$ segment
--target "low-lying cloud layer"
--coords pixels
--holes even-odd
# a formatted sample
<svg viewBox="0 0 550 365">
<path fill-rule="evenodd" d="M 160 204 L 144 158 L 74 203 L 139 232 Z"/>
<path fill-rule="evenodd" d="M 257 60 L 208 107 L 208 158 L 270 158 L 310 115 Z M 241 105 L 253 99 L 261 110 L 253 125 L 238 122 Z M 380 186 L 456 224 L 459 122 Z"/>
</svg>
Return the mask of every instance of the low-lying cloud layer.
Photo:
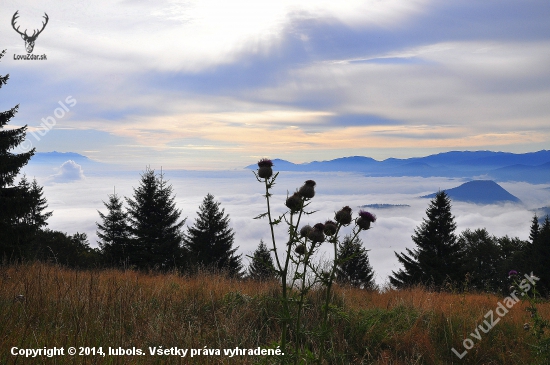
<svg viewBox="0 0 550 365">
<path fill-rule="evenodd" d="M 366 248 L 370 249 L 369 256 L 377 275 L 377 283 L 384 283 L 391 271 L 400 268 L 393 251 L 402 252 L 406 247 L 415 248 L 410 236 L 423 219 L 430 200 L 418 197 L 440 190 L 455 187 L 464 182 L 459 179 L 402 177 L 374 178 L 348 173 L 308 173 L 282 172 L 278 179 L 273 192 L 272 209 L 275 214 L 283 214 L 286 209 L 284 202 L 288 193 L 292 193 L 308 179 L 317 181 L 316 194 L 309 208 L 318 212 L 304 219 L 303 223 L 314 224 L 332 218 L 335 211 L 348 204 L 357 213 L 362 205 L 380 203 L 409 205 L 409 207 L 398 207 L 386 209 L 369 209 L 379 217 L 372 229 L 360 234 Z M 270 240 L 267 221 L 251 219 L 266 210 L 263 185 L 258 183 L 251 172 L 239 170 L 202 173 L 189 171 L 165 171 L 165 176 L 173 186 L 178 208 L 182 210 L 182 218 L 187 216 L 187 225 L 191 226 L 194 222 L 198 208 L 206 194 L 211 192 L 230 216 L 231 226 L 236 231 L 235 242 L 246 263 L 248 259 L 243 255 L 250 255 L 262 239 L 269 244 Z M 132 197 L 134 187 L 139 186 L 139 172 L 132 175 L 111 174 L 101 177 L 92 177 L 63 184 L 46 185 L 44 189 L 50 208 L 55 211 L 50 221 L 50 228 L 73 233 L 77 231 L 87 233 L 92 245 L 96 243 L 95 222 L 99 220 L 98 210 L 106 212 L 103 203 L 113 191 L 122 196 Z M 486 228 L 492 235 L 528 238 L 533 209 L 550 204 L 547 185 L 534 185 L 523 183 L 507 183 L 501 185 L 522 200 L 522 204 L 489 205 L 483 206 L 457 202 L 453 203 L 452 211 L 456 218 L 458 233 L 466 229 Z M 284 244 L 286 231 L 283 225 L 276 228 L 276 237 L 280 245 Z M 326 243 L 322 248 L 327 258 L 332 254 Z"/>
</svg>

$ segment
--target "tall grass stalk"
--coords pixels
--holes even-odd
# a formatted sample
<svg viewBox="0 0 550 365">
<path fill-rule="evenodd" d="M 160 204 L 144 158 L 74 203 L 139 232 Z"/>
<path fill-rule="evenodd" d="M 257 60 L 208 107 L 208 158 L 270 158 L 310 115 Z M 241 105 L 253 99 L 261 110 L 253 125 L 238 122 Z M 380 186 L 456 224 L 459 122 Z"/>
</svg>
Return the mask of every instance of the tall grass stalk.
<svg viewBox="0 0 550 365">
<path fill-rule="evenodd" d="M 175 272 L 162 274 L 115 270 L 79 271 L 45 263 L 30 263 L 0 267 L 0 364 L 95 364 L 99 365 L 128 364 L 251 364 L 280 362 L 277 358 L 252 356 L 181 358 L 177 356 L 158 357 L 148 356 L 65 357 L 28 359 L 9 354 L 12 347 L 31 348 L 80 346 L 141 348 L 147 351 L 149 346 L 187 348 L 263 348 L 280 345 L 282 324 L 277 314 L 282 312 L 281 283 L 274 281 L 246 281 L 207 272 L 186 276 Z M 457 348 L 501 298 L 493 294 L 469 292 L 465 295 L 442 292 L 431 292 L 420 287 L 402 290 L 367 291 L 338 285 L 335 281 L 331 290 L 331 303 L 338 304 L 338 311 L 329 312 L 330 336 L 330 350 L 325 353 L 323 361 L 328 364 L 419 365 L 461 364 L 530 365 L 544 362 L 536 357 L 531 332 L 523 330 L 529 302 L 518 302 L 501 321 L 459 362 L 449 348 Z M 301 359 L 307 358 L 307 350 L 319 355 L 322 344 L 311 336 L 322 326 L 322 313 L 326 298 L 324 288 L 313 287 L 304 297 L 301 325 L 307 333 Z M 550 303 L 537 299 L 536 307 L 541 318 L 550 318 Z M 293 334 L 287 347 L 293 349 Z"/>
</svg>

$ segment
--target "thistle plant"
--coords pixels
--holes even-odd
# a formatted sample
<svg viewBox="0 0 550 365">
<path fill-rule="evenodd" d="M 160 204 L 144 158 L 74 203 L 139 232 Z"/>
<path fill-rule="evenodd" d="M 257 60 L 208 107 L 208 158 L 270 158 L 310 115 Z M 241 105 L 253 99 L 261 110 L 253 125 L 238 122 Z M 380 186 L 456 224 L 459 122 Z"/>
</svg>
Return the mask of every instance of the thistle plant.
<svg viewBox="0 0 550 365">
<path fill-rule="evenodd" d="M 537 306 L 541 301 L 541 297 L 536 288 L 536 281 L 540 279 L 532 274 L 530 275 L 525 275 L 525 279 L 518 281 L 519 277 L 517 271 L 511 270 L 509 273 L 509 277 L 513 283 L 509 290 L 513 291 L 516 290 L 524 292 L 521 295 L 529 302 L 529 306 L 525 310 L 530 313 L 531 321 L 524 323 L 524 331 L 530 331 L 536 342 L 532 347 L 536 358 L 540 364 L 548 364 L 550 361 L 550 336 L 547 331 L 550 329 L 550 322 L 542 317 L 539 312 Z M 528 283 L 532 283 L 532 286 Z"/>
<path fill-rule="evenodd" d="M 305 361 L 315 361 L 320 364 L 324 361 L 326 342 L 331 339 L 330 320 L 334 307 L 331 303 L 333 296 L 332 290 L 338 266 L 348 258 L 338 257 L 339 234 L 341 229 L 355 223 L 352 229 L 352 242 L 361 231 L 370 229 L 376 218 L 372 213 L 360 210 L 358 218 L 353 221 L 352 210 L 349 206 L 345 206 L 336 212 L 333 219 L 311 225 L 302 223 L 303 218 L 316 212 L 308 210 L 315 193 L 316 181 L 308 180 L 292 194 L 288 194 L 285 204 L 287 210 L 282 214 L 275 217 L 271 205 L 271 192 L 279 173 L 273 173 L 271 160 L 263 159 L 258 162 L 258 171 L 254 172 L 257 180 L 264 185 L 267 211 L 259 215 L 254 219 L 268 218 L 276 269 L 281 285 L 281 313 L 279 319 L 281 326 L 280 348 L 285 355 L 281 358 L 282 363 Z M 306 330 L 303 321 L 304 310 L 307 306 L 307 294 L 313 289 L 322 291 L 323 299 L 320 316 L 321 320 L 319 328 Z M 328 265 L 320 262 L 316 256 L 324 242 L 333 246 L 334 256 Z M 285 245 L 278 245 L 275 238 L 275 228 L 284 222 L 288 237 Z M 315 346 L 314 339 L 320 342 Z M 319 348 L 316 353 L 312 348 Z"/>
</svg>

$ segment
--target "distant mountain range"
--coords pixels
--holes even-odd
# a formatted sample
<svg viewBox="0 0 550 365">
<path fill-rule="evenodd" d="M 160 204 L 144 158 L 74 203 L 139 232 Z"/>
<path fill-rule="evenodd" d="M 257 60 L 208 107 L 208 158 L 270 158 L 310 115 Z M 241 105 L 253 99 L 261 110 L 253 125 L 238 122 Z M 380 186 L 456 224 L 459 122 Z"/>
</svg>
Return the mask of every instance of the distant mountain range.
<svg viewBox="0 0 550 365">
<path fill-rule="evenodd" d="M 60 152 L 55 151 L 51 152 L 39 152 L 34 154 L 27 165 L 20 171 L 32 177 L 41 176 L 51 176 L 59 173 L 61 166 L 71 159 L 74 163 L 65 166 L 71 166 L 75 168 L 79 166 L 86 176 L 93 175 L 102 174 L 108 171 L 113 171 L 116 167 L 116 166 L 95 161 L 83 155 L 72 152 Z"/>
<path fill-rule="evenodd" d="M 334 171 L 355 172 L 374 177 L 392 176 L 449 177 L 481 178 L 499 181 L 523 181 L 537 184 L 550 183 L 550 150 L 542 150 L 537 152 L 518 154 L 503 152 L 481 151 L 453 151 L 426 156 L 403 159 L 391 158 L 381 161 L 369 157 L 359 156 L 346 157 L 325 161 L 316 161 L 298 164 L 279 159 L 272 160 L 276 171 Z M 257 169 L 256 164 L 245 167 L 249 169 Z"/>
<path fill-rule="evenodd" d="M 310 171 L 333 172 L 337 171 L 361 173 L 366 176 L 381 177 L 389 176 L 452 177 L 501 181 L 523 181 L 536 184 L 550 183 L 550 150 L 542 150 L 537 152 L 518 154 L 503 152 L 481 151 L 453 151 L 426 156 L 403 159 L 391 158 L 381 161 L 368 157 L 360 156 L 345 157 L 326 161 L 316 161 L 299 164 L 280 159 L 273 159 L 275 171 Z M 100 167 L 101 169 L 108 168 L 107 164 L 94 161 L 83 155 L 71 152 L 54 152 L 37 153 L 30 159 L 29 166 L 41 167 L 52 166 L 57 167 L 67 161 L 72 160 L 84 168 Z M 258 165 L 254 164 L 245 167 L 249 169 L 256 169 Z"/>
<path fill-rule="evenodd" d="M 518 203 L 522 202 L 518 198 L 511 194 L 495 182 L 490 180 L 473 180 L 465 183 L 457 187 L 444 190 L 447 195 L 454 201 L 461 201 L 479 204 L 496 204 L 509 202 L 514 203 Z M 436 193 L 423 196 L 421 198 L 431 198 L 435 197 Z"/>
<path fill-rule="evenodd" d="M 101 163 L 94 161 L 83 155 L 77 153 L 69 152 L 60 152 L 54 151 L 52 152 L 45 152 L 37 153 L 33 156 L 29 162 L 30 165 L 52 165 L 59 166 L 65 162 L 71 160 L 78 164 L 82 166 L 97 165 Z"/>
</svg>

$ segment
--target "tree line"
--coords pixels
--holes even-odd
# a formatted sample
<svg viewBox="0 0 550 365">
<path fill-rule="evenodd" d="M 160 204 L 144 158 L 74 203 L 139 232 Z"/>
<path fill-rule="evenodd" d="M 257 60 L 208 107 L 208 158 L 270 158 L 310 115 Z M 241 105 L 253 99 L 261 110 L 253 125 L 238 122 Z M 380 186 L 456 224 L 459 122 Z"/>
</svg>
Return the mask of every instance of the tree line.
<svg viewBox="0 0 550 365">
<path fill-rule="evenodd" d="M 201 269 L 223 271 L 232 276 L 239 276 L 242 270 L 241 255 L 234 254 L 239 247 L 234 247 L 234 233 L 230 225 L 229 216 L 211 194 L 207 194 L 199 208 L 195 223 L 184 232 L 185 219 L 181 219 L 181 211 L 176 208 L 175 197 L 172 187 L 164 178 L 164 173 L 157 174 L 148 167 L 141 177 L 140 185 L 134 189 L 133 197 L 123 199 L 115 193 L 109 195 L 109 200 L 104 204 L 107 209 L 107 213 L 98 212 L 101 220 L 97 225 L 98 243 L 105 263 L 110 266 L 139 269 L 151 269 L 163 271 L 175 269 L 191 272 Z M 124 200 L 128 205 L 124 210 Z"/>
<path fill-rule="evenodd" d="M 533 274 L 541 279 L 537 283 L 537 290 L 544 296 L 550 295 L 550 221 L 547 215 L 540 225 L 537 215 L 533 217 L 530 230 L 529 240 L 507 237 L 494 237 L 485 229 L 465 230 L 457 236 L 455 222 L 451 210 L 451 200 L 443 190 L 436 194 L 426 211 L 426 216 L 420 226 L 415 229 L 412 239 L 417 248 L 394 254 L 403 267 L 389 277 L 393 286 L 399 288 L 421 285 L 440 290 L 450 289 L 460 291 L 469 290 L 489 292 L 508 293 L 510 284 L 509 272 L 514 271 L 524 274 Z"/>
</svg>

